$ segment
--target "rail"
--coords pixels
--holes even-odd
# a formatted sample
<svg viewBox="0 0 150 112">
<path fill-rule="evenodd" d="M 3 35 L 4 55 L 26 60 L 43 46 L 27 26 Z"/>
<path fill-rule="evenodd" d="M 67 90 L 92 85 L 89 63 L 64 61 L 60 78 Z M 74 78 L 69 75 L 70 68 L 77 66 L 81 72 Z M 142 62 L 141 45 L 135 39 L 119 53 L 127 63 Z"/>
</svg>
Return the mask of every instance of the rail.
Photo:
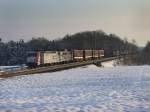
<svg viewBox="0 0 150 112">
<path fill-rule="evenodd" d="M 35 74 L 40 73 L 51 72 L 63 70 L 67 69 L 72 68 L 83 66 L 93 64 L 99 62 L 99 63 L 113 60 L 118 59 L 123 57 L 121 56 L 116 56 L 118 57 L 103 58 L 101 59 L 91 60 L 79 62 L 70 63 L 57 65 L 42 67 L 31 69 L 17 70 L 18 71 L 9 72 L 5 72 L 0 74 L 0 78 L 4 78 L 23 75 Z"/>
</svg>

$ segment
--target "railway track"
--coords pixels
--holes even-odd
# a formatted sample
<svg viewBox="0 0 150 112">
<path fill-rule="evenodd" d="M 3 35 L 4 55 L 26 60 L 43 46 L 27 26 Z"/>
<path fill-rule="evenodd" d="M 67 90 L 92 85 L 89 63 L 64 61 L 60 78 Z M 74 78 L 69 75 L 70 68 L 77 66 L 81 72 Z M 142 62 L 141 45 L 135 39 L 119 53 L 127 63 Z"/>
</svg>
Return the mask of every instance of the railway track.
<svg viewBox="0 0 150 112">
<path fill-rule="evenodd" d="M 64 64 L 49 66 L 44 67 L 40 67 L 32 69 L 25 69 L 12 72 L 5 72 L 0 74 L 0 78 L 6 78 L 15 76 L 26 75 L 41 73 L 50 72 L 58 71 L 67 69 L 77 67 L 84 66 L 86 65 L 99 63 L 113 60 L 120 58 L 122 57 L 112 57 L 110 58 L 105 58 L 101 59 L 93 60 L 78 62 Z"/>
</svg>

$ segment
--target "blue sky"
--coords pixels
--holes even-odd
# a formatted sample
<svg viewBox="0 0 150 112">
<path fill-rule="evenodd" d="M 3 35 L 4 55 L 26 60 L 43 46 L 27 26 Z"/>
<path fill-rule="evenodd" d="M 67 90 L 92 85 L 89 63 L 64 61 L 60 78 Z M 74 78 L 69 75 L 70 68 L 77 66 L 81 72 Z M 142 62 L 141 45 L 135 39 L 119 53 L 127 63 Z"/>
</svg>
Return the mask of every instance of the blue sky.
<svg viewBox="0 0 150 112">
<path fill-rule="evenodd" d="M 60 38 L 67 34 L 72 34 L 80 31 L 93 30 L 102 30 L 108 33 L 115 33 L 123 38 L 127 37 L 130 40 L 135 39 L 138 44 L 142 46 L 146 44 L 147 40 L 150 40 L 150 12 L 149 14 L 150 8 L 150 0 L 0 0 L 0 36 L 4 41 L 13 40 L 17 40 L 21 38 L 28 40 L 33 37 L 38 37 L 42 36 L 46 37 L 51 40 L 53 39 Z"/>
</svg>

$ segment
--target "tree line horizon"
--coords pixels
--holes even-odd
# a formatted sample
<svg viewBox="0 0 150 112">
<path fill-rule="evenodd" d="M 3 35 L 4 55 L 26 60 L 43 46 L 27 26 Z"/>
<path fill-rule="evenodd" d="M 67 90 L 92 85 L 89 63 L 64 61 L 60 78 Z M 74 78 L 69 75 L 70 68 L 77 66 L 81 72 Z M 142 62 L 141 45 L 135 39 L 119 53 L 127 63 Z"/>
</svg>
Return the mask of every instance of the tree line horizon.
<svg viewBox="0 0 150 112">
<path fill-rule="evenodd" d="M 105 51 L 105 56 L 111 56 L 113 51 L 120 51 L 124 52 L 124 51 L 129 53 L 136 54 L 136 56 L 130 58 L 130 63 L 135 64 L 150 64 L 150 42 L 147 42 L 147 45 L 142 49 L 138 46 L 136 45 L 136 41 L 134 40 L 131 42 L 128 41 L 127 38 L 125 38 L 123 39 L 118 36 L 114 34 L 108 34 L 104 32 L 99 30 L 95 31 L 88 31 L 80 32 L 70 35 L 69 34 L 61 38 L 53 40 L 48 40 L 48 39 L 44 37 L 32 38 L 32 39 L 25 42 L 24 39 L 20 39 L 19 41 L 15 41 L 11 40 L 7 42 L 3 42 L 1 38 L 0 41 L 0 65 L 8 65 L 25 64 L 27 55 L 26 55 L 28 51 L 57 51 L 67 49 L 67 50 L 80 49 L 104 49 Z M 147 58 L 144 57 L 147 56 Z"/>
</svg>

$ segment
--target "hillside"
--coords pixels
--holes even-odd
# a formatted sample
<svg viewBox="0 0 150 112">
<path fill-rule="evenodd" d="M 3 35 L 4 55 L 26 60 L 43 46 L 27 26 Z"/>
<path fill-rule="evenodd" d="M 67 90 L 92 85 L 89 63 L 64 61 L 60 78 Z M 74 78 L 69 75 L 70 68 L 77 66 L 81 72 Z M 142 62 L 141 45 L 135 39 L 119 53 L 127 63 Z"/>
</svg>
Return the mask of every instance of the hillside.
<svg viewBox="0 0 150 112">
<path fill-rule="evenodd" d="M 135 52 L 137 48 L 138 47 L 133 44 L 132 44 L 125 40 L 123 40 L 119 37 L 114 34 L 106 34 L 105 32 L 101 31 L 84 31 L 86 32 L 81 32 L 71 35 L 67 35 L 64 37 L 63 38 L 51 41 L 43 37 L 36 38 L 32 38 L 30 41 L 26 42 L 22 39 L 16 42 L 14 41 L 10 41 L 6 43 L 5 43 L 1 41 L 0 42 L 0 65 L 9 65 L 24 64 L 26 61 L 26 52 L 31 50 L 40 51 L 53 50 L 51 51 L 58 50 L 62 50 L 66 49 L 70 50 L 77 49 L 104 49 L 105 51 L 105 56 L 109 56 L 113 54 L 111 53 L 114 51 L 126 51 L 130 53 L 133 52 Z"/>
</svg>

